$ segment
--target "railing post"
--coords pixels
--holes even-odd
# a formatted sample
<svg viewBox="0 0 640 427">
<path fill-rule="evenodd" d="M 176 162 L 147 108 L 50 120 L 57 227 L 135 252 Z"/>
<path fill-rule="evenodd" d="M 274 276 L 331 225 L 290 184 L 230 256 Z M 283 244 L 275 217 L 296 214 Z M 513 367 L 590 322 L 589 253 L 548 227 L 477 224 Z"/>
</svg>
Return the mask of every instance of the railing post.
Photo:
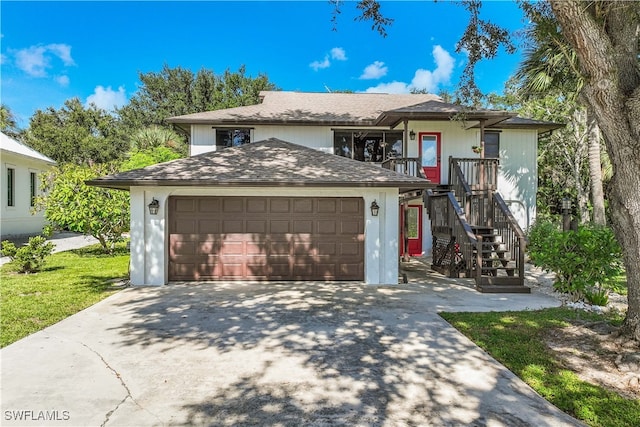
<svg viewBox="0 0 640 427">
<path fill-rule="evenodd" d="M 476 256 L 476 269 L 475 276 L 476 286 L 480 286 L 482 279 L 482 246 L 483 238 L 481 235 L 477 235 Z"/>
</svg>

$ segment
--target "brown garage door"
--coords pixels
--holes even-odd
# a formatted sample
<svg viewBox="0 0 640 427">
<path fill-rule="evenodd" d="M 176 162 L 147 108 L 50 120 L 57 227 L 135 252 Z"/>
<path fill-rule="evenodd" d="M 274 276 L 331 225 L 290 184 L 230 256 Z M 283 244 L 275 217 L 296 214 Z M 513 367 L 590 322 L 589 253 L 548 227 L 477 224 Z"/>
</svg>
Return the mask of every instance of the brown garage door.
<svg viewBox="0 0 640 427">
<path fill-rule="evenodd" d="M 364 201 L 360 198 L 301 198 L 279 197 L 190 197 L 183 196 L 169 198 L 169 280 L 364 280 Z"/>
</svg>

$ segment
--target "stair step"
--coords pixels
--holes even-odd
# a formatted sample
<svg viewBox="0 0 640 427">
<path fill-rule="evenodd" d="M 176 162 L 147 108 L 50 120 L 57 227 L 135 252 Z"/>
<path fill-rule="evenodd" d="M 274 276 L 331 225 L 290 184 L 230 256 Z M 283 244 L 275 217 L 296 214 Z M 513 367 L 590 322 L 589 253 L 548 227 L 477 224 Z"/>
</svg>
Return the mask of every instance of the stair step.
<svg viewBox="0 0 640 427">
<path fill-rule="evenodd" d="M 529 287 L 521 285 L 509 285 L 489 284 L 477 285 L 478 292 L 487 293 L 531 293 L 531 289 Z"/>
</svg>

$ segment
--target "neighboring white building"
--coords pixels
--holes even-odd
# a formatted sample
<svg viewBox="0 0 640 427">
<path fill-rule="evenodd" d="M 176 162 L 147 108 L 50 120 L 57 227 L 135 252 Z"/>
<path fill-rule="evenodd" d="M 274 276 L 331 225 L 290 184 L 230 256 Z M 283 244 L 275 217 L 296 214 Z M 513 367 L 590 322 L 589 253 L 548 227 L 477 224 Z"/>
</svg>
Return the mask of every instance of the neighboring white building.
<svg viewBox="0 0 640 427">
<path fill-rule="evenodd" d="M 9 137 L 3 133 L 0 133 L 0 161 L 1 165 L 0 194 L 1 209 L 0 214 L 0 235 L 4 238 L 8 236 L 35 235 L 41 233 L 45 223 L 43 212 L 32 214 L 33 200 L 40 192 L 41 187 L 40 174 L 55 165 L 55 161 Z"/>
</svg>

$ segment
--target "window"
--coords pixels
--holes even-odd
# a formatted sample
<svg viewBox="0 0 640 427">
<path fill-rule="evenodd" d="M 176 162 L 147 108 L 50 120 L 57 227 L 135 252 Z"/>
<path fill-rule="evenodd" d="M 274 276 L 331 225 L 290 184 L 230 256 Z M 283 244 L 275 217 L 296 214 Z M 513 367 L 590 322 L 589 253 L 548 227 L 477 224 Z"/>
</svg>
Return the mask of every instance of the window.
<svg viewBox="0 0 640 427">
<path fill-rule="evenodd" d="M 12 168 L 7 168 L 7 206 L 11 207 L 15 206 L 15 170 Z"/>
<path fill-rule="evenodd" d="M 484 151 L 485 158 L 500 158 L 500 134 L 497 132 L 485 132 Z"/>
<path fill-rule="evenodd" d="M 37 176 L 35 172 L 30 172 L 30 205 L 31 207 L 35 206 L 35 200 L 37 193 Z"/>
<path fill-rule="evenodd" d="M 250 143 L 251 141 L 250 129 L 216 129 L 216 145 L 217 149 L 239 146 Z"/>
<path fill-rule="evenodd" d="M 378 163 L 392 157 L 400 157 L 402 154 L 402 132 L 387 132 L 375 130 L 370 131 L 366 130 L 359 130 L 355 131 L 334 131 L 334 154 L 345 157 L 361 161 Z"/>
</svg>

